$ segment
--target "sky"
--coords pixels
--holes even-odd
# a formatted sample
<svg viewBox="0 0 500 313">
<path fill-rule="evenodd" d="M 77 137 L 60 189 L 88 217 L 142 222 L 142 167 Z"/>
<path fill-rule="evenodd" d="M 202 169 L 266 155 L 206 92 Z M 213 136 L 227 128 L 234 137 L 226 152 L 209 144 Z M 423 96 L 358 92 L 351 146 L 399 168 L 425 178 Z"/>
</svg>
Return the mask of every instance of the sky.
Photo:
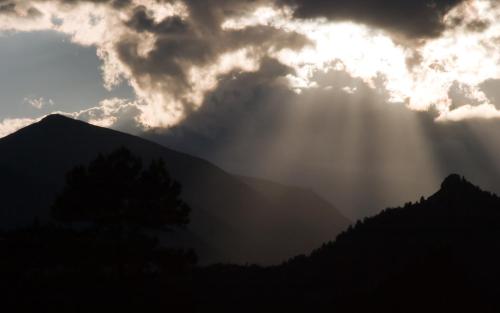
<svg viewBox="0 0 500 313">
<path fill-rule="evenodd" d="M 0 113 L 2 117 L 36 118 L 44 114 L 48 114 L 54 111 L 62 111 L 73 112 L 82 110 L 92 107 L 104 99 L 115 97 L 130 98 L 134 97 L 132 89 L 124 84 L 112 91 L 104 89 L 100 68 L 100 61 L 97 56 L 94 48 L 80 46 L 73 44 L 68 36 L 52 31 L 41 31 L 39 32 L 15 33 L 5 33 L 0 36 L 0 89 L 1 98 Z"/>
<path fill-rule="evenodd" d="M 310 187 L 354 216 L 370 213 L 373 207 L 397 204 L 435 190 L 445 174 L 455 170 L 494 189 L 500 179 L 496 159 L 500 154 L 497 140 L 500 128 L 500 4 L 495 0 L 337 0 L 54 0 L 0 0 L 0 136 L 4 136 L 51 113 L 61 113 L 99 125 L 143 135 L 177 149 L 201 156 L 233 172 L 269 178 Z"/>
</svg>

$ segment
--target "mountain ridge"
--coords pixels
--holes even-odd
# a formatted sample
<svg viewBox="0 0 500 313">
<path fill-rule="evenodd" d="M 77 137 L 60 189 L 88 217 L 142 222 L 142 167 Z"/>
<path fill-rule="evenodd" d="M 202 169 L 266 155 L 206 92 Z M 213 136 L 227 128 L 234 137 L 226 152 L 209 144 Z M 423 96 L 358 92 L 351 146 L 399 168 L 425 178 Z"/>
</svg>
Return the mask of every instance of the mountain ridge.
<svg viewBox="0 0 500 313">
<path fill-rule="evenodd" d="M 220 312 L 231 312 L 237 303 L 251 303 L 244 312 L 264 311 L 269 307 L 295 312 L 421 312 L 497 312 L 500 307 L 498 301 L 500 268 L 500 198 L 491 192 L 485 191 L 455 173 L 444 179 L 440 189 L 427 198 L 423 197 L 415 203 L 409 202 L 403 206 L 385 209 L 377 215 L 360 220 L 343 232 L 333 241 L 327 242 L 308 255 L 298 255 L 279 266 L 267 268 L 230 266 L 205 269 L 199 279 L 203 286 L 202 290 L 213 290 L 202 304 L 208 310 L 216 309 Z M 228 294 L 226 303 L 222 305 L 216 301 L 216 294 Z M 252 287 L 246 286 L 245 277 L 252 277 Z"/>
<path fill-rule="evenodd" d="M 6 174 L 0 181 L 0 189 L 5 190 L 3 210 L 0 207 L 1 222 L 4 226 L 9 221 L 30 223 L 36 215 L 43 219 L 48 217 L 48 207 L 55 196 L 62 189 L 65 172 L 77 165 L 86 164 L 102 153 L 108 153 L 124 145 L 147 162 L 153 158 L 164 158 L 169 173 L 184 186 L 182 196 L 193 208 L 191 228 L 194 233 L 184 237 L 197 237 L 199 242 L 207 242 L 195 246 L 204 262 L 254 262 L 264 264 L 277 263 L 304 250 L 312 250 L 317 244 L 333 237 L 350 223 L 347 219 L 331 222 L 341 216 L 332 205 L 317 210 L 314 204 L 297 206 L 296 209 L 305 213 L 319 216 L 314 225 L 298 218 L 284 222 L 275 215 L 286 210 L 281 203 L 261 194 L 243 182 L 237 177 L 202 159 L 181 153 L 132 135 L 92 125 L 59 115 L 51 115 L 0 140 L 0 169 L 6 169 Z M 271 221 L 282 223 L 279 231 Z M 302 233 L 294 233 L 293 229 L 302 229 Z"/>
</svg>

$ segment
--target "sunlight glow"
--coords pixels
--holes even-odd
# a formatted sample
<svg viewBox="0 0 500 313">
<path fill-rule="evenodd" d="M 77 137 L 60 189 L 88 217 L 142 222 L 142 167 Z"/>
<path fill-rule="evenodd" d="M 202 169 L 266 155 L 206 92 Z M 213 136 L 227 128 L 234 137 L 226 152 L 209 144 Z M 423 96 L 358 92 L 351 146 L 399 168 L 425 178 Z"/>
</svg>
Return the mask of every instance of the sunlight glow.
<svg viewBox="0 0 500 313">
<path fill-rule="evenodd" d="M 439 112 L 438 121 L 454 121 L 470 118 L 488 118 L 499 117 L 500 113 L 478 86 L 486 80 L 500 78 L 500 49 L 497 43 L 500 36 L 500 8 L 489 1 L 477 0 L 467 2 L 451 11 L 445 18 L 448 28 L 441 37 L 418 44 L 404 46 L 395 43 L 390 34 L 361 25 L 347 22 L 335 23 L 320 19 L 302 21 L 293 19 L 291 10 L 279 10 L 267 7 L 261 8 L 246 16 L 226 21 L 223 25 L 226 29 L 237 29 L 255 25 L 271 25 L 277 28 L 300 33 L 311 39 L 314 44 L 298 52 L 287 50 L 278 51 L 275 56 L 283 63 L 294 68 L 297 73 L 289 78 L 292 87 L 298 90 L 305 88 L 315 88 L 316 84 L 312 79 L 315 72 L 333 69 L 343 69 L 355 78 L 360 78 L 375 89 L 378 83 L 389 93 L 391 102 L 400 102 L 415 110 L 428 110 L 433 107 Z M 458 83 L 465 96 L 472 103 L 452 111 L 452 101 L 449 95 L 450 89 L 454 83 Z M 485 29 L 478 32 L 468 28 L 479 21 L 484 25 Z M 462 21 L 460 25 L 453 25 L 460 17 Z M 409 65 L 413 60 L 415 64 Z"/>
</svg>

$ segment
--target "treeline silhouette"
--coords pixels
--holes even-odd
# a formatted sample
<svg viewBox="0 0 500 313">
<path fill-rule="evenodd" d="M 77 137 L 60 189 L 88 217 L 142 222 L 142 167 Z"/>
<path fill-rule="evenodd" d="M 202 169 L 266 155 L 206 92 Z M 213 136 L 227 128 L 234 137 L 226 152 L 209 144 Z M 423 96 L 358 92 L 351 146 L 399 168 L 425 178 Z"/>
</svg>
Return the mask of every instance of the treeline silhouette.
<svg viewBox="0 0 500 313">
<path fill-rule="evenodd" d="M 308 256 L 298 256 L 277 267 L 265 268 L 257 266 L 235 266 L 219 265 L 199 270 L 196 276 L 199 293 L 199 306 L 220 312 L 255 312 L 259 311 L 302 312 L 499 312 L 500 272 L 500 198 L 490 193 L 482 191 L 458 175 L 451 175 L 443 183 L 440 190 L 428 199 L 422 198 L 418 203 L 408 203 L 404 206 L 385 210 L 376 216 L 359 221 L 331 242 L 325 244 Z"/>
<path fill-rule="evenodd" d="M 196 266 L 196 257 L 193 251 L 163 247 L 157 237 L 160 231 L 168 235 L 189 223 L 189 207 L 181 198 L 181 186 L 170 177 L 162 160 L 154 160 L 144 167 L 142 161 L 123 148 L 108 155 L 101 155 L 87 166 L 78 166 L 68 173 L 65 186 L 52 207 L 53 224 L 43 225 L 35 220 L 32 227 L 0 232 L 0 291 L 3 309 L 9 312 L 339 312 L 500 312 L 500 304 L 496 297 L 500 292 L 500 198 L 473 185 L 458 175 L 451 175 L 443 182 L 439 191 L 427 199 L 384 210 L 378 215 L 359 221 L 337 237 L 308 255 L 297 256 L 278 266 L 239 265 L 221 264 L 205 267 Z"/>
<path fill-rule="evenodd" d="M 193 300 L 191 280 L 192 268 L 197 261 L 193 251 L 176 250 L 162 247 L 155 235 L 155 230 L 172 230 L 187 224 L 190 209 L 180 198 L 181 189 L 179 184 L 171 179 L 162 160 L 153 160 L 145 169 L 140 159 L 134 156 L 127 149 L 122 148 L 106 156 L 101 155 L 88 166 L 79 166 L 68 173 L 65 187 L 52 208 L 55 223 L 44 225 L 35 220 L 33 226 L 0 233 L 0 293 L 3 299 L 0 306 L 8 312 L 164 312 L 166 308 L 178 311 L 192 311 Z"/>
</svg>

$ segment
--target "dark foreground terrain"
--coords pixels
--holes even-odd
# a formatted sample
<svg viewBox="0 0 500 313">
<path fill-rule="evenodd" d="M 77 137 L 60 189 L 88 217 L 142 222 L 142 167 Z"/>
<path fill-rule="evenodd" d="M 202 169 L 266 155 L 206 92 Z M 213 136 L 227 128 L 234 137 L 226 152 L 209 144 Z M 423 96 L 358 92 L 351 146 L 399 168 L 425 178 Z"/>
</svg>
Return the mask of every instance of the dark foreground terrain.
<svg viewBox="0 0 500 313">
<path fill-rule="evenodd" d="M 87 164 L 100 153 L 108 153 L 121 147 L 126 147 L 146 163 L 153 158 L 163 158 L 170 175 L 182 184 L 182 196 L 192 209 L 187 229 L 166 237 L 173 244 L 196 249 L 200 264 L 219 262 L 278 264 L 286 259 L 313 249 L 345 230 L 350 223 L 336 208 L 312 192 L 304 189 L 282 185 L 262 180 L 236 176 L 204 160 L 172 150 L 144 139 L 109 129 L 98 127 L 60 115 L 51 115 L 42 120 L 0 140 L 0 229 L 31 225 L 36 216 L 43 223 L 50 219 L 50 206 L 64 185 L 65 174 L 75 166 Z"/>
<path fill-rule="evenodd" d="M 500 272 L 500 198 L 473 185 L 458 175 L 451 175 L 442 184 L 441 189 L 429 198 L 397 208 L 387 209 L 376 216 L 358 222 L 331 242 L 325 244 L 309 255 L 298 256 L 278 266 L 268 267 L 227 265 L 195 266 L 196 259 L 190 251 L 164 249 L 149 237 L 135 236 L 126 241 L 93 232 L 70 230 L 53 226 L 33 226 L 21 230 L 5 232 L 1 237 L 0 250 L 3 254 L 0 260 L 0 294 L 9 312 L 227 312 L 499 312 Z"/>
<path fill-rule="evenodd" d="M 457 175 L 452 175 L 444 181 L 440 190 L 431 197 L 398 208 L 388 209 L 374 217 L 358 222 L 334 241 L 325 244 L 308 256 L 298 256 L 279 266 L 270 268 L 217 266 L 198 271 L 197 295 L 200 306 L 227 312 L 236 311 L 253 312 L 257 311 L 330 312 L 498 312 L 500 308 L 498 296 L 500 289 L 500 198 L 490 193 L 481 190 Z"/>
</svg>

